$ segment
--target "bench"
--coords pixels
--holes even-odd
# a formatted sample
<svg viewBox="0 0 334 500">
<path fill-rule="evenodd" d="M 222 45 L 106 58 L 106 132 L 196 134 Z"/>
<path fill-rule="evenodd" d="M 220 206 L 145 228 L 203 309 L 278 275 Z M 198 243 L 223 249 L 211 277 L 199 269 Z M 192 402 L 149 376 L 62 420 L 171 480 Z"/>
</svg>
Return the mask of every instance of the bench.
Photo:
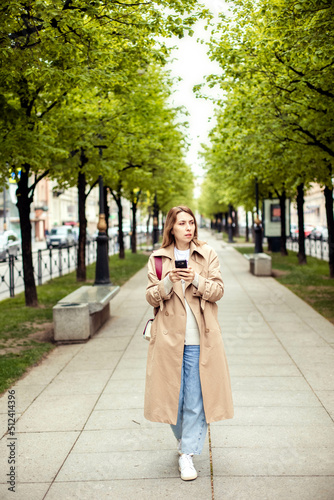
<svg viewBox="0 0 334 500">
<path fill-rule="evenodd" d="M 98 330 L 110 317 L 110 302 L 120 290 L 120 286 L 108 286 L 100 285 L 98 286 L 83 286 L 60 300 L 53 308 L 54 334 L 54 340 L 58 342 L 78 342 L 88 340 L 88 338 L 95 334 Z"/>
<path fill-rule="evenodd" d="M 249 261 L 250 264 L 249 271 L 256 276 L 272 276 L 272 260 L 270 256 L 264 253 L 257 253 L 255 254 L 243 254 L 245 258 Z"/>
</svg>

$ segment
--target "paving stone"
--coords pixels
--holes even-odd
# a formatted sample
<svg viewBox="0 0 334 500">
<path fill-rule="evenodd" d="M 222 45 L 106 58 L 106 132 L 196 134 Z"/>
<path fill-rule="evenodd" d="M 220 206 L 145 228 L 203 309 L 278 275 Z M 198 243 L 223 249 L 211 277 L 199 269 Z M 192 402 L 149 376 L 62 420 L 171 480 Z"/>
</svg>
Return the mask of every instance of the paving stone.
<svg viewBox="0 0 334 500">
<path fill-rule="evenodd" d="M 36 399 L 33 403 L 20 419 L 18 423 L 18 428 L 19 432 L 41 432 L 81 430 L 85 424 L 94 407 L 99 394 L 87 395 L 52 395 L 45 393 Z"/>
<path fill-rule="evenodd" d="M 284 407 L 291 406 L 295 407 L 300 406 L 306 407 L 311 406 L 321 406 L 321 403 L 315 393 L 310 388 L 307 390 L 295 391 L 283 390 L 277 391 L 261 390 L 255 391 L 257 390 L 248 391 L 250 390 L 233 390 L 233 400 L 234 406 L 254 406 L 261 407 L 259 406 Z M 325 403 L 322 404 L 326 407 Z"/>
<path fill-rule="evenodd" d="M 145 380 L 143 379 L 138 380 L 134 379 L 130 381 L 128 380 L 113 380 L 112 377 L 105 387 L 103 391 L 104 394 L 113 393 L 120 393 L 127 394 L 128 391 L 136 392 L 137 393 L 142 392 L 143 394 L 145 387 Z"/>
<path fill-rule="evenodd" d="M 157 429 L 162 426 L 167 425 L 151 422 L 145 419 L 143 415 L 143 409 L 130 408 L 132 409 L 103 410 L 94 410 L 91 415 L 85 427 L 86 430 L 118 429 L 136 429 L 139 425 L 141 428 L 146 427 Z"/>
<path fill-rule="evenodd" d="M 111 393 L 102 393 L 96 405 L 95 410 L 106 410 L 129 409 L 143 409 L 144 399 L 144 389 L 139 392 L 127 392 L 127 396 L 124 398 L 124 391 L 115 392 Z"/>
<path fill-rule="evenodd" d="M 334 372 L 332 363 L 321 363 L 314 365 L 316 364 L 309 365 L 309 368 L 302 367 L 301 370 L 305 378 L 315 391 L 328 390 L 334 391 Z"/>
<path fill-rule="evenodd" d="M 284 476 L 288 475 L 299 476 L 329 476 L 333 475 L 334 465 L 334 451 L 332 447 L 319 447 L 311 448 L 293 447 L 271 448 L 264 447 L 258 448 L 243 448 L 213 448 L 212 452 L 214 477 L 221 476 L 247 476 L 251 475 L 264 476 Z"/>
<path fill-rule="evenodd" d="M 302 376 L 298 377 L 269 377 L 250 377 L 233 376 L 231 379 L 232 386 L 232 390 L 247 390 L 251 391 L 266 390 L 272 391 L 289 390 L 293 391 L 308 390 L 309 386 L 305 379 Z"/>
<path fill-rule="evenodd" d="M 87 500 L 97 499 L 102 500 L 128 500 L 134 498 L 141 500 L 155 500 L 160 499 L 169 500 L 183 500 L 187 498 L 206 500 L 211 500 L 211 484 L 210 477 L 205 476 L 203 477 L 198 477 L 196 481 L 191 481 L 185 482 L 175 477 L 170 478 L 148 479 L 134 479 L 128 480 L 124 479 L 111 481 L 87 481 L 70 483 L 66 482 L 62 483 L 54 483 L 45 500 L 72 500 L 74 499 Z"/>
<path fill-rule="evenodd" d="M 316 333 L 312 331 L 298 332 L 294 332 L 293 330 L 288 332 L 284 332 L 278 331 L 277 336 L 284 346 L 288 347 L 291 346 L 314 346 L 327 347 L 327 343 L 321 336 Z"/>
<path fill-rule="evenodd" d="M 49 488 L 49 483 L 42 483 L 38 482 L 34 483 L 23 483 L 18 481 L 15 488 L 15 493 L 8 491 L 7 487 L 8 485 L 0 484 L 0 498 L 3 500 L 12 500 L 13 498 L 16 500 L 43 500 L 47 491 Z"/>
<path fill-rule="evenodd" d="M 293 448 L 298 447 L 310 448 L 325 447 L 330 447 L 334 440 L 334 430 L 333 426 L 309 425 L 276 425 L 261 425 L 257 425 L 231 426 L 227 428 L 222 425 L 211 424 L 211 439 L 213 448 L 251 448 L 263 447 L 272 449 L 275 448 L 289 447 Z"/>
<path fill-rule="evenodd" d="M 264 354 L 252 354 L 251 356 L 248 354 L 238 354 L 238 350 L 229 354 L 228 359 L 229 366 L 241 365 L 246 366 L 256 365 L 258 364 L 275 366 L 288 364 L 293 361 L 289 355 L 284 351 L 280 354 L 276 355 Z"/>
<path fill-rule="evenodd" d="M 43 392 L 46 386 L 43 384 L 26 386 L 28 385 L 22 385 L 20 380 L 10 388 L 15 391 L 15 401 L 16 411 L 19 413 L 23 413 L 31 404 L 38 395 Z M 7 391 L 0 399 L 0 413 L 7 413 L 8 409 Z"/>
<path fill-rule="evenodd" d="M 313 500 L 332 500 L 334 491 L 334 477 L 318 477 L 314 476 L 308 477 L 265 477 L 261 476 L 251 477 L 244 476 L 242 477 L 214 477 L 214 486 L 215 498 L 227 500 Z"/>
<path fill-rule="evenodd" d="M 145 370 L 143 370 L 143 366 L 140 368 L 125 368 L 120 366 L 119 365 L 115 371 L 114 370 L 113 376 L 113 380 L 141 380 L 139 379 L 145 380 Z"/>
<path fill-rule="evenodd" d="M 304 425 L 333 426 L 333 422 L 328 413 L 323 407 L 281 407 L 265 407 L 261 406 L 257 407 L 240 407 L 235 408 L 234 418 L 220 421 L 215 423 L 215 425 L 233 426 L 246 425 L 279 425 L 294 426 L 303 424 Z"/>
<path fill-rule="evenodd" d="M 75 371 L 70 373 L 62 372 L 45 390 L 45 394 L 50 395 L 64 395 L 68 394 L 72 395 L 79 394 L 100 394 L 112 373 L 112 370 L 93 370 L 89 371 Z"/>
<path fill-rule="evenodd" d="M 268 345 L 257 345 L 259 346 L 251 345 L 242 345 L 242 342 L 237 339 L 236 341 L 227 345 L 226 346 L 226 342 L 224 342 L 226 349 L 225 349 L 228 356 L 233 355 L 248 355 L 248 357 L 255 355 L 262 355 L 268 356 L 269 359 L 271 355 L 275 356 L 281 355 L 283 356 L 287 353 L 283 346 L 279 345 L 272 346 Z"/>
<path fill-rule="evenodd" d="M 69 456 L 56 479 L 56 482 L 71 481 L 75 477 L 76 481 L 97 481 L 115 479 L 143 479 L 154 478 L 158 480 L 165 478 L 179 478 L 178 463 L 178 456 L 175 451 L 167 450 L 159 450 L 157 451 L 142 451 L 94 453 L 73 453 Z M 209 459 L 202 456 L 194 456 L 194 463 L 200 477 L 210 477 L 210 466 Z"/>
<path fill-rule="evenodd" d="M 164 424 L 158 426 L 159 433 L 155 434 L 154 440 L 152 437 L 152 428 L 139 426 L 132 429 L 113 429 L 113 431 L 107 430 L 84 430 L 75 445 L 72 453 L 95 453 L 97 450 L 102 453 L 109 452 L 135 451 L 164 450 L 170 450 L 172 454 L 176 454 L 176 440 L 169 425 Z M 206 438 L 201 456 L 203 458 L 209 458 L 208 435 Z"/>
<path fill-rule="evenodd" d="M 20 483 L 40 483 L 50 482 L 55 478 L 65 459 L 69 453 L 79 434 L 78 432 L 70 432 L 38 432 L 20 433 L 16 434 L 17 440 L 17 461 L 16 463 L 19 476 Z M 8 455 L 6 438 L 0 441 L 0 466 L 1 475 L 8 470 L 8 464 L 4 463 Z"/>
<path fill-rule="evenodd" d="M 99 337 L 92 339 L 89 343 L 85 345 L 85 351 L 92 353 L 96 351 L 110 351 L 112 352 L 119 351 L 123 352 L 126 348 L 128 344 L 131 337 L 129 335 L 126 337 L 117 337 L 105 338 Z"/>
<path fill-rule="evenodd" d="M 230 365 L 230 374 L 233 376 L 248 376 L 252 377 L 259 376 L 270 376 L 274 377 L 287 376 L 300 376 L 300 372 L 294 364 L 290 363 L 291 364 L 280 365 L 276 366 L 271 364 L 249 365 L 246 364 L 242 365 Z"/>
<path fill-rule="evenodd" d="M 85 371 L 96 370 L 111 370 L 111 371 L 115 369 L 122 355 L 122 351 L 96 351 L 90 352 L 86 350 L 79 353 L 74 359 L 70 361 L 64 369 L 63 373 L 75 372 L 76 371 L 82 371 L 84 366 Z"/>
<path fill-rule="evenodd" d="M 334 391 L 324 390 L 316 390 L 315 392 L 319 399 L 334 420 Z"/>
</svg>

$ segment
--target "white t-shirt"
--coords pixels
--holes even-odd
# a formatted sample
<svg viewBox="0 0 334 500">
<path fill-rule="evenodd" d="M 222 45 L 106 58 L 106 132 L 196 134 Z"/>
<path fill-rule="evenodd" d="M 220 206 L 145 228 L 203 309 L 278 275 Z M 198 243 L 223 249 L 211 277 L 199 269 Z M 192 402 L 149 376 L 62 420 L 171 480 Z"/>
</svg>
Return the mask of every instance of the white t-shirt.
<svg viewBox="0 0 334 500">
<path fill-rule="evenodd" d="M 200 345 L 200 335 L 198 325 L 195 317 L 188 303 L 185 298 L 185 281 L 181 280 L 183 291 L 185 303 L 186 312 L 187 316 L 185 338 L 185 345 Z M 175 260 L 187 260 L 187 264 L 189 261 L 190 253 L 190 249 L 186 250 L 180 250 L 174 247 L 174 252 Z M 167 294 L 172 290 L 173 284 L 167 275 L 164 280 L 165 290 Z M 192 283 L 194 286 L 198 287 L 198 275 L 199 274 L 195 273 L 195 277 Z"/>
</svg>

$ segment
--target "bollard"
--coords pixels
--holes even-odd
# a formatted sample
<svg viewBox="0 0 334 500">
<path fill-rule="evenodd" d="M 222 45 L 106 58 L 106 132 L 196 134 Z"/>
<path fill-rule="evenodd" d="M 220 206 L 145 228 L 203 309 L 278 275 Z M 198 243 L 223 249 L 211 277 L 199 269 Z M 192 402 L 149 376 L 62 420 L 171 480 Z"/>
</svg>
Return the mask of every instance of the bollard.
<svg viewBox="0 0 334 500">
<path fill-rule="evenodd" d="M 10 293 L 10 297 L 14 297 L 15 296 L 14 281 L 14 255 L 9 255 L 9 281 L 10 287 L 9 285 Z"/>
</svg>

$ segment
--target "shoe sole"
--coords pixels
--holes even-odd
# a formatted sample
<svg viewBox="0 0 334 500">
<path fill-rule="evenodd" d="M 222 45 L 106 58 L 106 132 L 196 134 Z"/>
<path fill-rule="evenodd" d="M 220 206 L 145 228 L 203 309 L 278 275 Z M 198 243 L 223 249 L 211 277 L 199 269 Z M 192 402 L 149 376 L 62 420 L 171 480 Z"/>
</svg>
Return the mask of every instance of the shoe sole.
<svg viewBox="0 0 334 500">
<path fill-rule="evenodd" d="M 181 479 L 185 481 L 189 481 L 194 480 L 198 477 L 197 473 L 196 475 L 188 477 L 182 477 L 182 476 L 181 474 Z M 181 470 L 179 467 L 179 471 L 181 472 Z"/>
</svg>

